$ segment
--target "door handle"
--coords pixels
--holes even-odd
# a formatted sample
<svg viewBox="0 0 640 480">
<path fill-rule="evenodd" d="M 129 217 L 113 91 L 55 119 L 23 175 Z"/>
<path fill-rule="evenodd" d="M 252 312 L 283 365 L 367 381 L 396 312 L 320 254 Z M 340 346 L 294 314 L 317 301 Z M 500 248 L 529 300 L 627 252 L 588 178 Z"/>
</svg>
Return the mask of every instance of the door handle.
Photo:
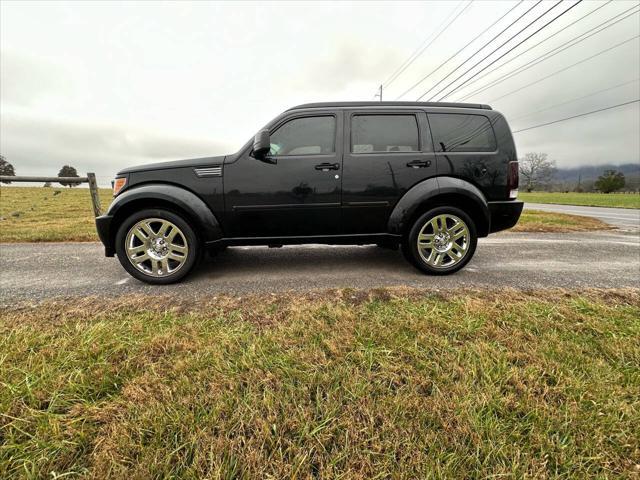
<svg viewBox="0 0 640 480">
<path fill-rule="evenodd" d="M 430 166 L 432 161 L 428 160 L 414 160 L 409 162 L 405 165 L 408 167 L 415 168 L 425 168 Z"/>
<path fill-rule="evenodd" d="M 316 164 L 315 169 L 318 170 L 324 171 L 335 170 L 339 170 L 341 164 L 337 163 L 322 163 L 317 165 Z"/>
</svg>

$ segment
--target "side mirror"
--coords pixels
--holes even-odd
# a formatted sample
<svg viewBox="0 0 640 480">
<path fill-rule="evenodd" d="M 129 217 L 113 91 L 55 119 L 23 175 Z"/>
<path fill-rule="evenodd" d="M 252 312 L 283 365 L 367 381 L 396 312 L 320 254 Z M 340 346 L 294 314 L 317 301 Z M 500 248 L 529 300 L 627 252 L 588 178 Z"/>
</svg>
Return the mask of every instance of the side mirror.
<svg viewBox="0 0 640 480">
<path fill-rule="evenodd" d="M 260 160 L 264 160 L 271 148 L 269 131 L 267 129 L 263 129 L 258 132 L 254 137 L 253 150 L 252 154 L 255 158 Z"/>
</svg>

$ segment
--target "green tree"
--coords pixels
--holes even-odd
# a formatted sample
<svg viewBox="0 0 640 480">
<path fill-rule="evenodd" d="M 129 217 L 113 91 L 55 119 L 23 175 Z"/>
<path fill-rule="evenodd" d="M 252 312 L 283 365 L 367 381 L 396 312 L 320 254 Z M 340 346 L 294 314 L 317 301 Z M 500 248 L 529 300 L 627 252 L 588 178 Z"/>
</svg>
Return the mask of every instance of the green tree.
<svg viewBox="0 0 640 480">
<path fill-rule="evenodd" d="M 614 191 L 618 190 L 624 187 L 625 183 L 625 178 L 623 173 L 612 170 L 606 170 L 603 175 L 599 176 L 595 184 L 596 189 L 604 193 L 610 193 Z"/>
<path fill-rule="evenodd" d="M 79 177 L 75 168 L 68 165 L 64 165 L 58 173 L 58 177 Z M 59 183 L 64 186 L 73 187 L 81 184 L 81 182 L 70 182 L 60 181 Z"/>
<path fill-rule="evenodd" d="M 15 170 L 13 166 L 13 165 L 6 161 L 5 157 L 1 155 L 0 156 L 0 175 L 5 176 L 15 176 Z M 9 184 L 12 182 L 10 181 L 4 181 L 1 183 Z"/>
</svg>

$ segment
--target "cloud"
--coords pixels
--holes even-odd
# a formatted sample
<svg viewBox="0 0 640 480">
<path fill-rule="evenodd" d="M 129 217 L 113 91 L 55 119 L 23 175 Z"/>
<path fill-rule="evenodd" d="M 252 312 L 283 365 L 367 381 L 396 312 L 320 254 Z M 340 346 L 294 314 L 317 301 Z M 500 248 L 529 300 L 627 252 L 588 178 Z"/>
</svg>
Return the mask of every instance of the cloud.
<svg viewBox="0 0 640 480">
<path fill-rule="evenodd" d="M 311 88 L 317 92 L 333 92 L 347 89 L 350 85 L 364 82 L 370 83 L 372 79 L 380 79 L 388 76 L 390 65 L 399 65 L 403 60 L 399 51 L 377 47 L 362 43 L 352 38 L 336 42 L 327 42 L 322 51 L 315 54 L 316 60 L 305 65 L 304 71 L 292 81 L 294 88 Z"/>
<path fill-rule="evenodd" d="M 156 132 L 148 132 L 119 125 L 95 124 L 83 124 L 61 121 L 55 119 L 13 115 L 3 115 L 1 125 L 0 150 L 15 167 L 17 172 L 24 175 L 55 175 L 63 164 L 72 164 L 80 172 L 93 171 L 101 178 L 103 183 L 119 169 L 135 164 L 170 159 L 216 155 L 230 153 L 230 145 L 206 139 L 177 137 Z"/>
<path fill-rule="evenodd" d="M 515 134 L 519 156 L 532 151 L 540 151 L 549 153 L 550 157 L 556 160 L 559 167 L 573 167 L 584 165 L 620 164 L 637 162 L 640 155 L 640 139 L 637 134 L 640 129 L 640 122 L 637 103 L 621 108 L 563 122 L 551 126 Z"/>
<path fill-rule="evenodd" d="M 245 142 L 259 128 L 284 109 L 300 103 L 340 100 L 372 100 L 378 86 L 435 32 L 455 7 L 450 2 L 406 3 L 316 3 L 243 5 L 211 3 L 171 3 L 158 8 L 144 4 L 128 4 L 124 16 L 121 8 L 58 2 L 43 3 L 37 7 L 4 1 L 0 18 L 1 150 L 22 174 L 56 173 L 62 164 L 71 163 L 81 171 L 93 170 L 107 178 L 124 166 L 157 160 L 229 153 Z M 504 114 L 515 130 L 637 98 L 640 92 L 638 83 L 522 118 L 515 118 L 640 76 L 640 57 L 636 40 L 494 102 L 499 97 L 638 33 L 637 15 L 632 17 L 508 80 L 469 98 L 472 102 L 489 103 Z M 544 150 L 562 166 L 638 161 L 640 121 L 636 105 L 516 134 L 519 154 Z M 384 99 L 392 99 L 433 70 L 509 8 L 502 2 L 475 4 L 393 82 L 384 88 Z M 552 31 L 560 33 L 503 68 L 452 95 L 448 100 L 457 99 L 568 40 L 627 8 L 614 1 L 573 27 L 568 24 L 594 8 L 585 1 L 547 31 L 526 44 L 533 45 Z M 484 42 L 483 37 L 402 99 L 412 100 L 438 82 Z M 502 28 L 503 22 L 485 35 L 487 39 Z"/>
<path fill-rule="evenodd" d="M 35 104 L 40 100 L 53 94 L 58 95 L 69 94 L 72 89 L 70 84 L 71 80 L 53 64 L 45 60 L 17 54 L 13 52 L 1 51 L 0 56 L 0 95 L 2 105 L 9 105 L 30 106 Z"/>
</svg>

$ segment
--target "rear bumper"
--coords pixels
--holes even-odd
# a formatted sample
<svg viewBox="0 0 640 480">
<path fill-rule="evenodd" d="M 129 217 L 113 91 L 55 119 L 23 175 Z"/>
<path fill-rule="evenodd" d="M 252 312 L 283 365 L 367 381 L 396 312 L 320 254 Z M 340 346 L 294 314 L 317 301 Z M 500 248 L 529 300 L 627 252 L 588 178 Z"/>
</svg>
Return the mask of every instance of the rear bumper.
<svg viewBox="0 0 640 480">
<path fill-rule="evenodd" d="M 490 228 L 490 233 L 494 233 L 499 231 L 508 229 L 516 225 L 523 209 L 524 202 L 511 200 L 512 201 L 504 201 L 488 202 L 488 205 L 491 217 Z"/>
<path fill-rule="evenodd" d="M 105 248 L 105 256 L 113 257 L 115 253 L 115 249 L 112 241 L 113 237 L 111 234 L 111 226 L 113 217 L 109 215 L 103 215 L 95 218 L 98 235 Z"/>
</svg>

